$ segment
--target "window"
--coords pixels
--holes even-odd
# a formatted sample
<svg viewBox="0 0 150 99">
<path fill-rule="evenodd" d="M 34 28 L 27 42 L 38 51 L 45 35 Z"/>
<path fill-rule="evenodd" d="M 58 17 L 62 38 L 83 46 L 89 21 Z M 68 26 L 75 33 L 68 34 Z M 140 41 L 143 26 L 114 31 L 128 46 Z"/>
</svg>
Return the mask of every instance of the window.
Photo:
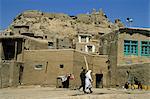
<svg viewBox="0 0 150 99">
<path fill-rule="evenodd" d="M 48 48 L 53 48 L 54 44 L 53 42 L 48 42 Z"/>
<path fill-rule="evenodd" d="M 60 64 L 60 68 L 64 68 L 64 65 L 62 64 Z"/>
<path fill-rule="evenodd" d="M 43 65 L 39 64 L 37 66 L 36 64 L 34 68 L 37 70 L 42 70 Z"/>
<path fill-rule="evenodd" d="M 94 47 L 91 46 L 87 46 L 88 50 L 88 52 L 92 52 L 92 48 Z"/>
<path fill-rule="evenodd" d="M 141 51 L 140 49 L 141 53 L 141 56 L 150 56 L 150 41 L 141 41 Z"/>
<path fill-rule="evenodd" d="M 126 40 L 124 40 L 124 54 L 127 55 L 138 55 L 138 41 Z"/>
<path fill-rule="evenodd" d="M 45 39 L 47 39 L 47 36 L 45 36 Z"/>
<path fill-rule="evenodd" d="M 86 42 L 86 36 L 81 36 L 81 42 Z"/>
<path fill-rule="evenodd" d="M 92 53 L 90 52 L 94 53 L 95 51 L 95 46 L 93 45 L 85 45 L 85 52 L 89 52 Z"/>
</svg>

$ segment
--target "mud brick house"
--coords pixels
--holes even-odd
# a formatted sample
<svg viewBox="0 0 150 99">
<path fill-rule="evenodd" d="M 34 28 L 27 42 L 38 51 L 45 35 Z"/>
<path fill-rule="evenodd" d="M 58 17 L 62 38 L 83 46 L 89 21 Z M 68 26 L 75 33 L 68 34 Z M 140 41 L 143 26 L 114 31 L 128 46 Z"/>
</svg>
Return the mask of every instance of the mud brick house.
<svg viewBox="0 0 150 99">
<path fill-rule="evenodd" d="M 12 86 L 25 85 L 30 85 L 57 86 L 57 77 L 68 74 L 74 74 L 75 79 L 70 81 L 70 87 L 77 88 L 80 84 L 80 79 L 79 77 L 82 67 L 85 68 L 87 63 L 89 68 L 93 71 L 92 76 L 94 81 L 93 86 L 98 88 L 103 87 L 122 86 L 128 80 L 128 76 L 131 74 L 139 80 L 142 84 L 146 85 L 150 85 L 149 77 L 150 73 L 150 29 L 138 28 L 125 28 L 119 19 L 116 20 L 115 23 L 110 22 L 109 20 L 102 10 L 98 11 L 98 12 L 94 10 L 91 14 L 82 14 L 75 16 L 71 16 L 64 14 L 49 13 L 45 13 L 38 11 L 26 11 L 20 14 L 16 17 L 11 25 L 5 31 L 1 31 L 0 40 L 0 88 Z"/>
<path fill-rule="evenodd" d="M 127 83 L 128 79 L 129 73 L 136 78 L 142 83 L 146 85 L 149 85 L 150 83 L 149 77 L 150 77 L 150 38 L 150 31 L 149 29 L 137 28 L 120 28 L 118 31 L 104 35 L 100 38 L 100 54 L 103 54 L 108 55 L 108 61 L 109 59 L 108 65 L 109 63 L 109 70 L 110 80 L 111 85 L 123 85 L 126 81 Z"/>
</svg>

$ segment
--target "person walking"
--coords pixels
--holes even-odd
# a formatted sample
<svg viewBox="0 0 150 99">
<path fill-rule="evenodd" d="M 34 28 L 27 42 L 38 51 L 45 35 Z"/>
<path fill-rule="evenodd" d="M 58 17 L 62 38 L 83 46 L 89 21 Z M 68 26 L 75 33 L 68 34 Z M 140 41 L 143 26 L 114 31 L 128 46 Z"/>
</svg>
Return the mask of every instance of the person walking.
<svg viewBox="0 0 150 99">
<path fill-rule="evenodd" d="M 89 70 L 88 71 L 85 75 L 86 76 L 85 81 L 85 93 L 90 93 L 94 92 L 90 89 L 92 88 L 92 84 L 93 80 L 92 81 L 91 72 L 93 71 Z M 90 91 L 91 92 L 89 92 L 89 91 Z"/>
<path fill-rule="evenodd" d="M 85 80 L 86 76 L 85 78 L 86 70 L 84 68 L 80 74 L 81 86 L 80 84 L 79 91 L 83 86 L 83 90 L 85 93 Z"/>
</svg>

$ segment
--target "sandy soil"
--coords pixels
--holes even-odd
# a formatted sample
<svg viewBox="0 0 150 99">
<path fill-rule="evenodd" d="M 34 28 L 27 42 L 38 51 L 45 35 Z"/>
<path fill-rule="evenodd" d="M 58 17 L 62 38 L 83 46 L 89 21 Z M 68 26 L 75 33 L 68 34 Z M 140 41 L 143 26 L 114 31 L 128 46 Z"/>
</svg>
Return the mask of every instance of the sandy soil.
<svg viewBox="0 0 150 99">
<path fill-rule="evenodd" d="M 91 94 L 85 94 L 80 90 L 75 90 L 59 88 L 48 87 L 32 86 L 20 86 L 22 87 L 14 88 L 8 88 L 0 89 L 0 99 L 150 99 L 150 91 L 140 90 L 127 90 L 123 89 L 107 88 L 99 89 L 93 88 L 93 93 Z"/>
</svg>

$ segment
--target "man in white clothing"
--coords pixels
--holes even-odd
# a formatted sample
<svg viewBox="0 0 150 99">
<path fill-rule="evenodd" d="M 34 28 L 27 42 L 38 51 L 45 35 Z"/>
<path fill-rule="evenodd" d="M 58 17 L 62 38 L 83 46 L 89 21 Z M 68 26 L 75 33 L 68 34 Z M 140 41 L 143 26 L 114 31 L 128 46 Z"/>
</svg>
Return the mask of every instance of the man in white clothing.
<svg viewBox="0 0 150 99">
<path fill-rule="evenodd" d="M 85 81 L 85 93 L 89 93 L 89 90 L 91 94 L 93 91 L 91 90 L 92 86 L 92 81 L 93 81 L 91 76 L 91 72 L 93 71 L 89 70 L 88 71 L 85 75 L 86 76 Z"/>
</svg>

